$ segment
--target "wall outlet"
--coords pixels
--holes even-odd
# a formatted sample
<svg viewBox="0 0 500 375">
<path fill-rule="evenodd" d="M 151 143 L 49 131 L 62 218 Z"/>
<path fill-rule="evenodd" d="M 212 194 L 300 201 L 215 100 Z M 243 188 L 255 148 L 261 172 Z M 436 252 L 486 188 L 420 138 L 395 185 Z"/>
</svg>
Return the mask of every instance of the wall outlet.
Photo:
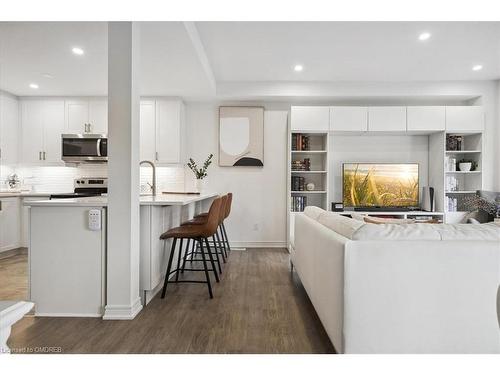
<svg viewBox="0 0 500 375">
<path fill-rule="evenodd" d="M 101 210 L 97 209 L 90 209 L 88 213 L 88 229 L 92 231 L 97 231 L 101 230 Z"/>
</svg>

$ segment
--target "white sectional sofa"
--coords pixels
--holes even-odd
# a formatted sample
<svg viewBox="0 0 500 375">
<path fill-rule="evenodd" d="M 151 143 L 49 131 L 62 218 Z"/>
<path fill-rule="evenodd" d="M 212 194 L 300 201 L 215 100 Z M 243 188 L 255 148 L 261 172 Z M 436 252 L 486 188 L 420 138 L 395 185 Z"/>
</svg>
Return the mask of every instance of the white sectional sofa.
<svg viewBox="0 0 500 375">
<path fill-rule="evenodd" d="M 291 260 L 336 350 L 342 353 L 500 353 L 500 227 L 492 223 L 476 225 L 468 224 L 449 225 L 443 224 L 369 224 L 314 207 L 307 207 L 303 214 L 298 214 L 295 220 L 295 233 L 291 249 Z"/>
</svg>

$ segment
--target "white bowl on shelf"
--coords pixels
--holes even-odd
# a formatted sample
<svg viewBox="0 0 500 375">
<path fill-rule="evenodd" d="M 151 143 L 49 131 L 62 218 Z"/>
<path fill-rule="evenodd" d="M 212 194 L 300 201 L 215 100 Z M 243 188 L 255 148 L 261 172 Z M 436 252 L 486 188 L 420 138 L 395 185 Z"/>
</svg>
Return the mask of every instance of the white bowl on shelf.
<svg viewBox="0 0 500 375">
<path fill-rule="evenodd" d="M 472 163 L 470 162 L 465 162 L 463 163 L 459 163 L 459 170 L 465 172 L 471 171 L 472 165 Z"/>
</svg>

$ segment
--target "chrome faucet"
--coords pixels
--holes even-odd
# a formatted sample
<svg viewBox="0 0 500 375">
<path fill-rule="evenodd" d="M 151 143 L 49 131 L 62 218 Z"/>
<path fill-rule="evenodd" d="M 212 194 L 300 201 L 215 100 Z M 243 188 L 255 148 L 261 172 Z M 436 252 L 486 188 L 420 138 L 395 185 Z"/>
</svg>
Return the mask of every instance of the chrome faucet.
<svg viewBox="0 0 500 375">
<path fill-rule="evenodd" d="M 148 160 L 144 160 L 139 163 L 140 167 L 142 164 L 149 164 L 152 168 L 153 171 L 152 176 L 152 184 L 150 184 L 152 191 L 152 195 L 155 196 L 156 194 L 156 168 L 153 162 L 152 162 Z"/>
</svg>

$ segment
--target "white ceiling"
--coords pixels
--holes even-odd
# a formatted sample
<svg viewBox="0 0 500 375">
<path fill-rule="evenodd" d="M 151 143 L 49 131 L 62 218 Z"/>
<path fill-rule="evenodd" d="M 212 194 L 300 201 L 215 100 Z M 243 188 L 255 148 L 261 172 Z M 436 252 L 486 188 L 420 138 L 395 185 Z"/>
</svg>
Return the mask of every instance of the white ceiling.
<svg viewBox="0 0 500 375">
<path fill-rule="evenodd" d="M 188 97 L 214 96 L 213 77 L 219 86 L 234 82 L 342 82 L 379 81 L 383 82 L 487 80 L 500 79 L 500 22 L 481 23 L 463 22 L 448 23 L 444 22 L 243 22 L 195 22 L 200 43 L 193 42 L 193 29 L 180 22 L 141 23 L 141 90 L 143 95 L 162 95 Z M 0 22 L 0 88 L 20 96 L 31 95 L 107 95 L 107 24 L 102 22 L 26 23 Z M 71 53 L 72 46 L 81 46 L 85 51 L 85 56 L 76 56 Z M 424 42 L 418 41 L 418 34 L 424 31 L 431 32 L 431 38 Z M 294 64 L 302 64 L 305 68 L 300 74 L 293 71 Z M 474 64 L 483 64 L 483 70 L 475 73 L 471 69 Z M 28 87 L 33 81 L 41 87 L 37 91 Z M 51 74 L 53 78 L 42 77 L 46 73 Z"/>
<path fill-rule="evenodd" d="M 414 81 L 500 79 L 500 22 L 489 23 L 445 22 L 324 22 L 210 22 L 197 24 L 200 35 L 218 81 Z M 425 31 L 431 32 L 431 38 L 424 42 L 418 41 L 418 35 Z M 471 67 L 475 64 L 482 64 L 485 68 L 480 72 L 472 72 Z M 300 74 L 293 71 L 294 64 L 302 64 L 305 68 Z"/>
</svg>

